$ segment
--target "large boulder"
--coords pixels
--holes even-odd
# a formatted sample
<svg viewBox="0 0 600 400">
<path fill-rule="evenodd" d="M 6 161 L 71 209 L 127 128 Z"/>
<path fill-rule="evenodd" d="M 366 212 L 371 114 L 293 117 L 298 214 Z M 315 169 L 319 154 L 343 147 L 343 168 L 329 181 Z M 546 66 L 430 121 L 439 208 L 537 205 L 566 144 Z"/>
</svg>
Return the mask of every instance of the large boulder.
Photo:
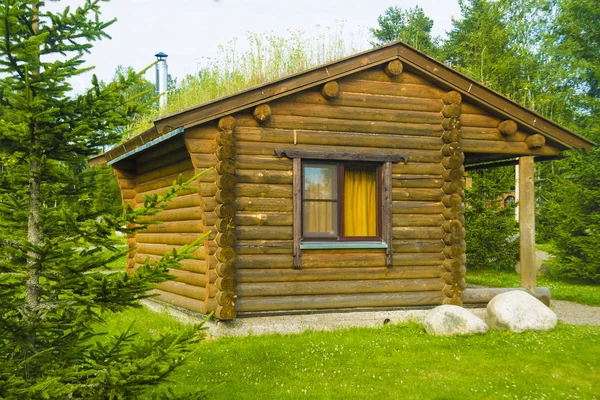
<svg viewBox="0 0 600 400">
<path fill-rule="evenodd" d="M 557 323 L 557 318 L 556 314 L 540 301 L 525 291 L 518 290 L 514 290 L 497 295 L 488 303 L 486 321 L 490 329 L 503 330 L 507 329 L 514 332 L 521 332 L 529 330 L 544 331 L 554 328 Z"/>
<path fill-rule="evenodd" d="M 424 321 L 424 326 L 428 334 L 437 335 L 464 335 L 480 333 L 485 333 L 489 330 L 485 322 L 462 307 L 451 305 L 443 305 L 430 310 Z"/>
</svg>

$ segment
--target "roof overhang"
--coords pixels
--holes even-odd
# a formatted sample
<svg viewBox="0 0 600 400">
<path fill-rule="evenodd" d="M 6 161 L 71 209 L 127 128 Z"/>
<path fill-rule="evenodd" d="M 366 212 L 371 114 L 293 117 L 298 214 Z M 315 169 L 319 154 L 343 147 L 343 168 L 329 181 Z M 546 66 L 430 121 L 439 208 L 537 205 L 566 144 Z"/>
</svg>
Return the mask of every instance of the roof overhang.
<svg viewBox="0 0 600 400">
<path fill-rule="evenodd" d="M 180 129 L 188 128 L 304 90 L 329 82 L 359 71 L 397 59 L 404 63 L 409 69 L 429 79 L 437 85 L 448 90 L 456 90 L 468 101 L 502 118 L 515 120 L 526 131 L 543 135 L 557 145 L 560 150 L 579 149 L 589 152 L 596 143 L 571 131 L 524 107 L 409 46 L 401 42 L 395 42 L 268 83 L 252 88 L 194 107 L 162 117 L 154 121 L 154 127 L 101 155 L 90 160 L 90 165 L 106 163 L 111 164 L 135 154 L 135 149 L 140 148 L 144 150 L 163 141 L 158 139 Z M 502 156 L 503 160 L 515 156 Z"/>
</svg>

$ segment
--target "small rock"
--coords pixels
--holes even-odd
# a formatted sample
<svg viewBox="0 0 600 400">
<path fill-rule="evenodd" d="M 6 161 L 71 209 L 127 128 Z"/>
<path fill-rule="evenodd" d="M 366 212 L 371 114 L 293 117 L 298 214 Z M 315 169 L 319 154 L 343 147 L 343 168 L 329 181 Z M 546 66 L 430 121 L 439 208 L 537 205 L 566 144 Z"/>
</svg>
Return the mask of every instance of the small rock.
<svg viewBox="0 0 600 400">
<path fill-rule="evenodd" d="M 461 307 L 453 305 L 443 305 L 430 310 L 424 321 L 424 326 L 428 334 L 435 335 L 465 335 L 479 333 L 484 333 L 488 331 L 488 327 L 485 322 L 468 311 Z"/>
<path fill-rule="evenodd" d="M 521 332 L 529 330 L 545 331 L 554 328 L 557 323 L 557 318 L 556 314 L 536 298 L 524 291 L 514 290 L 497 295 L 487 304 L 487 314 L 486 321 L 490 329 L 503 330 L 507 329 L 514 332 Z"/>
<path fill-rule="evenodd" d="M 546 263 L 545 264 L 545 259 L 536 254 L 536 263 L 535 261 L 536 269 L 536 275 L 539 276 L 549 276 L 550 274 L 550 269 Z M 517 261 L 514 268 L 515 268 L 515 273 L 520 274 L 520 261 Z"/>
</svg>

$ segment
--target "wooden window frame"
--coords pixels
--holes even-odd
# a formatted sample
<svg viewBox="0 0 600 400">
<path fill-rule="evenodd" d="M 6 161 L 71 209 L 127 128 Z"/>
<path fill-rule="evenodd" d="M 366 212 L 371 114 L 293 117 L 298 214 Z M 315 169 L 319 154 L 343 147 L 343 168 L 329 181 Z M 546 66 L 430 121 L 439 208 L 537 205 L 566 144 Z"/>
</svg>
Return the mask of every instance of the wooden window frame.
<svg viewBox="0 0 600 400">
<path fill-rule="evenodd" d="M 381 162 L 381 209 L 381 246 L 375 246 L 371 248 L 386 248 L 386 266 L 391 268 L 393 257 L 392 228 L 392 164 L 400 161 L 407 162 L 409 155 L 402 153 L 381 154 L 359 153 L 344 153 L 309 151 L 290 149 L 275 149 L 275 153 L 279 157 L 287 156 L 293 160 L 293 262 L 294 269 L 301 269 L 302 220 L 302 189 L 303 185 L 302 166 L 302 160 L 326 160 L 364 162 Z M 369 242 L 356 242 L 358 248 L 366 248 Z M 341 248 L 347 248 L 353 242 L 333 242 L 342 244 Z"/>
<path fill-rule="evenodd" d="M 306 201 L 315 201 L 305 199 L 304 186 L 305 167 L 308 165 L 329 165 L 336 166 L 337 183 L 336 200 L 324 200 L 324 201 L 337 203 L 337 228 L 336 226 L 337 236 L 333 237 L 320 236 L 306 237 L 302 228 L 301 243 L 316 242 L 341 243 L 339 242 L 364 242 L 369 241 L 373 242 L 382 241 L 382 164 L 373 162 L 336 161 L 330 160 L 322 160 L 302 159 L 301 171 L 302 179 L 301 202 L 301 206 L 299 211 L 301 216 L 301 227 L 304 228 L 304 218 L 305 210 L 304 205 Z M 376 171 L 376 189 L 377 193 L 376 208 L 377 213 L 376 230 L 376 235 L 372 236 L 348 236 L 344 235 L 345 225 L 344 209 L 345 195 L 345 169 L 350 166 L 356 166 L 375 167 Z"/>
</svg>

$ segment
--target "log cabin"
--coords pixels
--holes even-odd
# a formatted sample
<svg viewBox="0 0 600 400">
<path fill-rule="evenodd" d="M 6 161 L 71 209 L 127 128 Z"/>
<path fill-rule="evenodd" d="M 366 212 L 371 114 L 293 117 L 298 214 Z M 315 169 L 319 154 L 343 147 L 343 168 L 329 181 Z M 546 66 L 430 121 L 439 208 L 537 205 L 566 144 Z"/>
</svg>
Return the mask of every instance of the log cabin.
<svg viewBox="0 0 600 400">
<path fill-rule="evenodd" d="M 153 128 L 92 159 L 89 164 L 111 164 L 120 186 L 123 202 L 135 206 L 143 203 L 144 195 L 160 193 L 182 174 L 186 179 L 209 167 L 215 168 L 199 179 L 196 190 L 182 193 L 156 218 L 163 222 L 129 237 L 128 272 L 132 272 L 147 259 L 153 260 L 208 233 L 194 260 L 184 260 L 181 269 L 171 271 L 178 279 L 160 284 L 155 291 L 161 301 L 223 320 L 246 315 L 355 309 L 390 309 L 408 307 L 431 307 L 442 304 L 483 304 L 500 290 L 466 289 L 464 196 L 465 170 L 518 163 L 520 167 L 520 224 L 522 288 L 542 297 L 549 295 L 535 286 L 534 189 L 533 180 L 534 162 L 557 158 L 567 149 L 591 150 L 592 142 L 523 107 L 399 41 L 155 120 Z"/>
</svg>

